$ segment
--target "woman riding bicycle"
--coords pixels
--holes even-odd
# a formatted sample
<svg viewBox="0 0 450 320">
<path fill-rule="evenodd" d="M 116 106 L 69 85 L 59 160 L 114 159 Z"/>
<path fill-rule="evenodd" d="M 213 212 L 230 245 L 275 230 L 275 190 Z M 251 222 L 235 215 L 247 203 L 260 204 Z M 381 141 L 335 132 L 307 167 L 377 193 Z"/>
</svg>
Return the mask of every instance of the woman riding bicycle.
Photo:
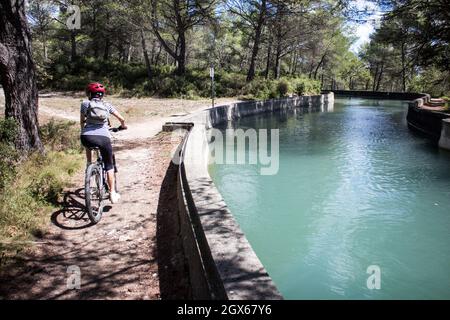
<svg viewBox="0 0 450 320">
<path fill-rule="evenodd" d="M 90 149 L 99 148 L 103 160 L 105 165 L 105 169 L 107 173 L 107 181 L 110 192 L 110 201 L 114 204 L 120 200 L 120 194 L 115 191 L 114 167 L 113 160 L 113 152 L 109 130 L 109 116 L 112 114 L 120 121 L 122 129 L 126 129 L 125 119 L 121 115 L 111 104 L 102 101 L 106 91 L 104 86 L 99 83 L 92 83 L 87 86 L 86 91 L 89 101 L 84 101 L 81 105 L 80 115 L 81 135 L 81 141 L 86 150 L 86 155 L 88 164 L 92 162 L 92 153 Z"/>
</svg>

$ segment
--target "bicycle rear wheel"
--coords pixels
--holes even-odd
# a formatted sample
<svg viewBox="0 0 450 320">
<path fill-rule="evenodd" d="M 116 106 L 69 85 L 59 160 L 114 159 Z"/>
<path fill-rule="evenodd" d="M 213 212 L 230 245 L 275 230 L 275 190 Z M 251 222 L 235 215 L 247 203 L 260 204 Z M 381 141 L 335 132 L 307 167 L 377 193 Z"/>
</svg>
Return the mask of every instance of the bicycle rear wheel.
<svg viewBox="0 0 450 320">
<path fill-rule="evenodd" d="M 86 169 L 85 186 L 85 200 L 88 216 L 92 223 L 95 224 L 101 220 L 103 212 L 104 206 L 103 200 L 104 194 L 103 179 L 102 172 L 102 168 L 97 164 L 92 164 Z"/>
</svg>

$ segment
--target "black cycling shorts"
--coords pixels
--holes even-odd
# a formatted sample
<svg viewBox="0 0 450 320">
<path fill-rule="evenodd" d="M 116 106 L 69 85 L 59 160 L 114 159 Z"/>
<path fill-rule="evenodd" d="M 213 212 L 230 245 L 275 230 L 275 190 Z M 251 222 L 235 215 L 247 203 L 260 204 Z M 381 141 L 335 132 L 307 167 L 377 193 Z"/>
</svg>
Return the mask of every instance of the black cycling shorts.
<svg viewBox="0 0 450 320">
<path fill-rule="evenodd" d="M 113 150 L 110 138 L 104 136 L 90 135 L 81 135 L 81 141 L 84 147 L 92 149 L 93 148 L 99 148 L 103 161 L 105 165 L 105 170 L 108 171 L 114 169 L 113 158 Z"/>
</svg>

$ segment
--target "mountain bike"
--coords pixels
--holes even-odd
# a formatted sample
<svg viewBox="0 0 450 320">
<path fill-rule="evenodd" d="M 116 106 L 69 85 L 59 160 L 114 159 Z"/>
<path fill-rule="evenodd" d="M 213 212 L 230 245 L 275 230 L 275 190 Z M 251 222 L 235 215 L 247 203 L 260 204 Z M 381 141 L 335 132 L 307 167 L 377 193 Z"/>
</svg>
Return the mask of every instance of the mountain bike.
<svg viewBox="0 0 450 320">
<path fill-rule="evenodd" d="M 92 163 L 86 168 L 85 181 L 85 203 L 88 216 L 90 220 L 93 224 L 97 224 L 101 219 L 104 211 L 105 201 L 108 197 L 110 191 L 107 182 L 107 175 L 102 157 L 99 148 L 93 148 L 89 151 L 94 151 L 97 156 L 97 161 Z M 113 159 L 115 182 L 115 191 L 118 192 L 117 172 L 118 172 L 116 164 L 115 154 L 113 154 Z M 112 132 L 117 132 L 125 129 L 121 127 L 108 129 Z"/>
</svg>

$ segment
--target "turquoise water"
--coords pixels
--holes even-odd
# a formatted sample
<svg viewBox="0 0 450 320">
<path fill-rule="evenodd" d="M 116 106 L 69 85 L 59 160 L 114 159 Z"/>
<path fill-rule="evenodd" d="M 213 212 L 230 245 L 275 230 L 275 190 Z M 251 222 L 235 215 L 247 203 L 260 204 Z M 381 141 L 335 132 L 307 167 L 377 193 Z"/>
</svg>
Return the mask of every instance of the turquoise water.
<svg viewBox="0 0 450 320">
<path fill-rule="evenodd" d="M 271 114 L 239 119 L 234 128 L 280 129 L 280 168 L 278 174 L 271 176 L 261 176 L 258 165 L 210 165 L 210 174 L 258 256 L 283 295 L 287 299 L 450 299 L 450 153 L 441 151 L 427 140 L 409 131 L 406 124 L 407 105 L 401 102 L 354 99 L 337 99 L 333 112 L 300 112 L 288 114 Z M 369 275 L 366 268 L 375 264 L 381 269 L 381 289 L 369 290 L 366 283 Z"/>
</svg>

